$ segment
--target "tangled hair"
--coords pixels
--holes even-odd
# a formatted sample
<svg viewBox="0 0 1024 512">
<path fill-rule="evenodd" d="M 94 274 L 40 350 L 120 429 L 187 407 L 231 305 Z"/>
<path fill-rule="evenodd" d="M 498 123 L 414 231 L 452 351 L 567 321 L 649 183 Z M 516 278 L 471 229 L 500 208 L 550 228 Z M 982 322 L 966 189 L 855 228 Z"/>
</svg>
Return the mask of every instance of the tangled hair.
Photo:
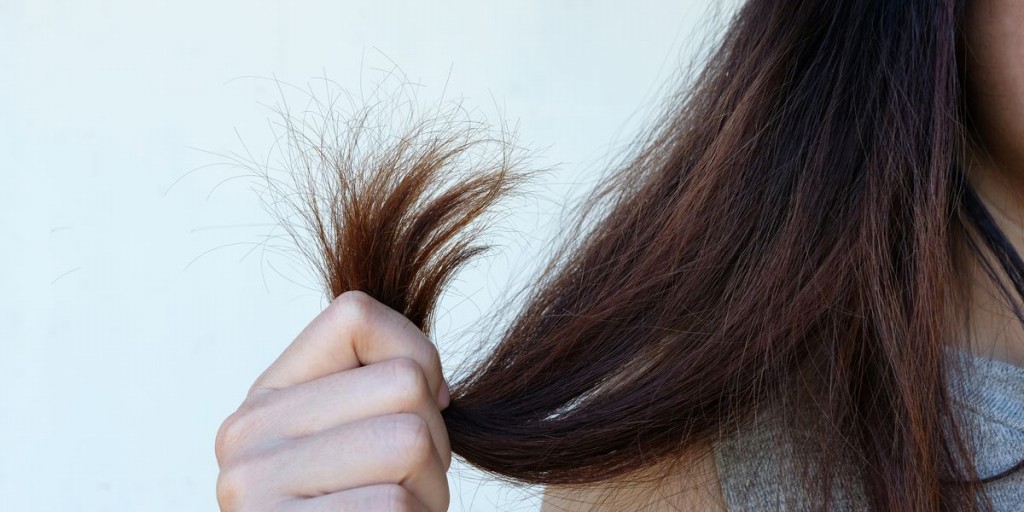
<svg viewBox="0 0 1024 512">
<path fill-rule="evenodd" d="M 453 385 L 451 406 L 443 412 L 454 452 L 475 466 L 517 481 L 542 484 L 581 485 L 620 477 L 713 442 L 767 404 L 779 405 L 825 462 L 802 478 L 822 510 L 834 499 L 831 485 L 860 485 L 873 510 L 979 510 L 990 506 L 970 455 L 970 435 L 954 414 L 943 350 L 965 343 L 967 264 L 975 260 L 997 281 L 990 251 L 1020 295 L 1024 266 L 972 190 L 961 164 L 971 137 L 962 86 L 960 29 L 966 0 L 750 0 L 738 11 L 701 72 L 666 103 L 663 115 L 638 140 L 633 151 L 591 195 L 586 209 L 528 291 L 525 303 L 478 366 Z M 292 143 L 301 150 L 300 210 L 314 242 L 306 247 L 332 298 L 348 290 L 362 290 L 407 316 L 426 332 L 439 295 L 459 267 L 483 249 L 477 241 L 488 212 L 531 174 L 513 144 L 442 116 L 415 124 L 396 138 L 377 137 L 364 116 L 355 116 L 331 137 L 304 138 L 295 130 Z M 845 481 L 836 468 L 849 462 L 862 470 L 858 482 Z M 1021 317 L 1014 292 L 998 283 Z"/>
</svg>

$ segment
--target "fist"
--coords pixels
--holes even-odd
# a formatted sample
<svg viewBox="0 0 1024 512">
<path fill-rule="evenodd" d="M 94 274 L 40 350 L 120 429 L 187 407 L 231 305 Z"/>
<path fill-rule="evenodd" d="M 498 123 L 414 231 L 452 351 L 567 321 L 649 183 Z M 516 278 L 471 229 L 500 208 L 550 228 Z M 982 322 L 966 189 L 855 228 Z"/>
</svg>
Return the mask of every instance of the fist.
<svg viewBox="0 0 1024 512">
<path fill-rule="evenodd" d="M 226 418 L 216 435 L 215 451 L 220 471 L 217 483 L 217 500 L 222 511 L 421 511 L 438 512 L 447 510 L 450 498 L 446 475 L 451 459 L 449 440 L 440 412 L 450 400 L 436 348 L 416 326 L 403 316 L 362 292 L 345 292 L 312 321 L 252 385 L 240 407 Z"/>
</svg>

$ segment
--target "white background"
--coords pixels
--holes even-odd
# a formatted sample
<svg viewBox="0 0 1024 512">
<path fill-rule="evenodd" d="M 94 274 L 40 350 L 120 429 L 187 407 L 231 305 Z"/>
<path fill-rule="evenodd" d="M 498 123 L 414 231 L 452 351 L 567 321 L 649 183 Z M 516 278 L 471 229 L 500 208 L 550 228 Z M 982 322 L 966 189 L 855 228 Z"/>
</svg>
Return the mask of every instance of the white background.
<svg viewBox="0 0 1024 512">
<path fill-rule="evenodd" d="M 324 76 L 353 91 L 379 81 L 389 71 L 413 80 L 424 100 L 444 93 L 495 122 L 499 114 L 518 129 L 520 143 L 537 151 L 537 163 L 553 169 L 538 189 L 544 194 L 504 227 L 498 250 L 463 273 L 441 305 L 436 336 L 449 369 L 459 362 L 455 332 L 489 313 L 494 296 L 534 263 L 542 241 L 557 229 L 557 206 L 580 194 L 648 118 L 702 38 L 700 24 L 722 3 L 715 0 L 453 2 L 0 0 L 0 444 L 0 509 L 16 511 L 216 511 L 213 439 L 220 422 L 238 405 L 252 381 L 327 302 L 307 265 L 274 234 L 274 218 L 264 209 L 244 170 L 223 165 L 232 153 L 268 154 L 274 139 L 268 123 L 282 94 L 273 80 L 313 90 Z M 457 464 L 451 472 L 452 510 L 537 510 L 539 491 L 496 485 L 475 471 Z M 287 100 L 301 107 L 302 95 Z"/>
</svg>

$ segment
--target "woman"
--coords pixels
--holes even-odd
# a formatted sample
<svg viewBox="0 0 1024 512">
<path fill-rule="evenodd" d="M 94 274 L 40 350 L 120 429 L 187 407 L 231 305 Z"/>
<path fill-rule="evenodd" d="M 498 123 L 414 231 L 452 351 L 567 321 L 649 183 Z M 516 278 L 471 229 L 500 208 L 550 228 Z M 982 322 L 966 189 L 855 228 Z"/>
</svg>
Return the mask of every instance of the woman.
<svg viewBox="0 0 1024 512">
<path fill-rule="evenodd" d="M 512 480 L 546 485 L 545 510 L 827 509 L 832 510 L 1016 510 L 1024 500 L 1024 265 L 1018 255 L 1024 235 L 1024 4 L 1012 0 L 747 0 L 699 77 L 668 104 L 664 116 L 592 197 L 564 246 L 531 290 L 525 306 L 478 368 L 449 389 L 426 331 L 434 301 L 454 269 L 477 252 L 464 229 L 522 176 L 510 163 L 439 190 L 448 163 L 471 143 L 426 130 L 380 151 L 377 160 L 354 162 L 346 151 L 313 151 L 335 181 L 311 181 L 306 217 L 316 237 L 316 257 L 334 301 L 254 383 L 248 397 L 218 432 L 218 498 L 223 510 L 446 510 L 450 498 L 444 475 L 453 451 L 471 463 Z"/>
</svg>

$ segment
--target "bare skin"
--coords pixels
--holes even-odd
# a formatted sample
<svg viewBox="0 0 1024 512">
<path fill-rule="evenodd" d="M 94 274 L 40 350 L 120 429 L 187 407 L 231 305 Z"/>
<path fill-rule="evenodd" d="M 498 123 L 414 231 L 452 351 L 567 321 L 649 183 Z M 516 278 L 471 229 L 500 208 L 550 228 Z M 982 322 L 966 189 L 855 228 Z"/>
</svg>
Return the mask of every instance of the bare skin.
<svg viewBox="0 0 1024 512">
<path fill-rule="evenodd" d="M 985 276 L 981 267 L 975 264 L 968 271 L 972 274 L 971 297 L 972 301 L 970 339 L 970 349 L 977 355 L 1024 367 L 1024 327 L 1016 317 L 996 286 Z M 992 173 L 977 173 L 971 180 L 983 201 L 992 214 L 996 222 L 1019 253 L 1024 254 L 1024 207 L 1019 196 L 1014 196 L 999 176 Z M 999 276 L 1012 289 L 1007 276 L 1000 269 Z M 993 266 L 998 270 L 1000 266 L 992 259 Z"/>
<path fill-rule="evenodd" d="M 217 483 L 217 498 L 222 511 L 321 511 L 364 510 L 436 512 L 447 510 L 450 498 L 446 475 L 452 456 L 441 412 L 450 400 L 435 347 L 408 319 L 361 292 L 346 292 L 314 319 L 252 386 L 242 405 L 222 425 L 216 437 L 216 455 L 221 470 Z"/>
<path fill-rule="evenodd" d="M 636 474 L 581 488 L 547 487 L 541 512 L 633 512 L 726 511 L 715 460 L 708 449 L 692 455 L 679 457 L 677 468 L 669 472 L 656 468 L 642 470 Z M 667 474 L 672 476 L 667 478 L 657 479 Z"/>
<path fill-rule="evenodd" d="M 1024 3 L 1017 0 L 976 0 L 968 3 L 965 33 L 968 48 L 966 62 L 969 107 L 976 123 L 978 145 L 970 150 L 966 164 L 969 179 L 1003 231 L 1019 253 L 1024 254 L 1024 29 Z M 1024 367 L 1024 328 L 1001 299 L 994 286 L 976 268 L 972 268 L 973 298 L 971 344 L 976 353 Z"/>
</svg>

